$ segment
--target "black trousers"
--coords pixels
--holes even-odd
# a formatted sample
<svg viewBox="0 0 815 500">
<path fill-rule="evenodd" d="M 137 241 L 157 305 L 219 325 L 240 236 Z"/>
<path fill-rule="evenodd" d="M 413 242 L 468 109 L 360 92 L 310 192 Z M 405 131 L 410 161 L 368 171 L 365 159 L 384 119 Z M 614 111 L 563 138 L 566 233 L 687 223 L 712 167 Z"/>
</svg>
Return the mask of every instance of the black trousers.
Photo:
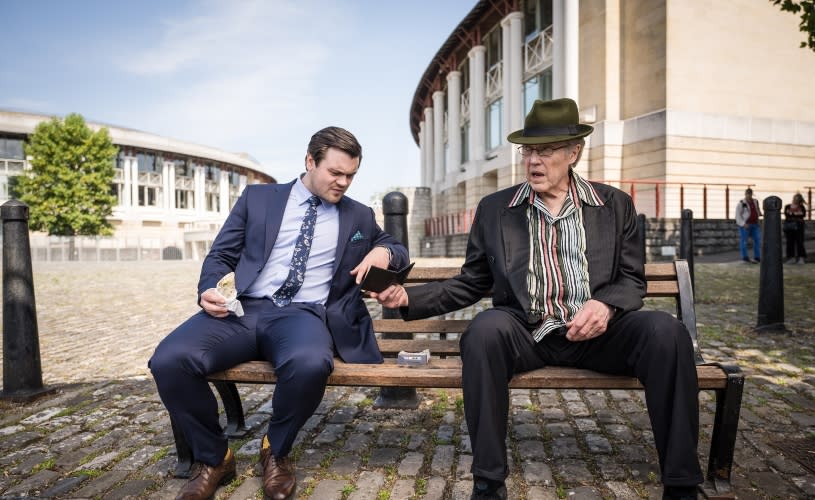
<svg viewBox="0 0 815 500">
<path fill-rule="evenodd" d="M 506 444 L 509 403 L 509 382 L 514 374 L 550 365 L 586 368 L 605 373 L 636 376 L 644 386 L 647 405 L 659 458 L 663 484 L 667 486 L 689 486 L 701 483 L 703 478 L 697 457 L 698 429 L 698 385 L 691 340 L 683 324 L 667 313 L 655 311 L 638 311 L 626 313 L 614 319 L 604 334 L 588 341 L 572 342 L 560 335 L 549 335 L 537 345 L 530 334 L 531 326 L 507 311 L 490 309 L 478 314 L 460 340 L 460 348 L 463 364 L 463 387 L 465 415 L 473 449 L 472 474 L 495 480 L 504 480 L 508 474 Z"/>
<path fill-rule="evenodd" d="M 195 460 L 213 466 L 220 464 L 224 457 L 228 444 L 219 422 L 217 401 L 206 379 L 207 375 L 246 361 L 260 359 L 269 361 L 274 365 L 277 379 L 272 401 L 273 409 L 267 432 L 273 454 L 277 457 L 287 456 L 299 431 L 321 402 L 328 377 L 333 369 L 333 342 L 326 325 L 325 307 L 315 304 L 293 303 L 285 307 L 276 307 L 270 300 L 241 298 L 245 313 L 240 319 L 233 314 L 220 320 L 201 311 L 180 325 L 158 345 L 149 363 L 161 400 L 189 443 Z"/>
<path fill-rule="evenodd" d="M 807 256 L 804 241 L 804 225 L 802 220 L 797 226 L 797 230 L 791 231 L 784 231 L 786 242 L 786 259 L 797 258 L 806 258 Z"/>
</svg>

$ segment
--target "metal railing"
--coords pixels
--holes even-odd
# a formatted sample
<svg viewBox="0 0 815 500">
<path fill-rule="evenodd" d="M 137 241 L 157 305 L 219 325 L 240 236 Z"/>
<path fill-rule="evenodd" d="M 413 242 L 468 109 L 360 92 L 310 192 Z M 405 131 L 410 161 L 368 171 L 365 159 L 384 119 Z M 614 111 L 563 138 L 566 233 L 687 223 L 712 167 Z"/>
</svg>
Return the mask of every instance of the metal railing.
<svg viewBox="0 0 815 500">
<path fill-rule="evenodd" d="M 699 219 L 730 219 L 735 202 L 741 198 L 743 189 L 754 186 L 754 184 L 737 184 L 690 182 L 675 182 L 648 180 L 633 180 L 611 181 L 605 180 L 604 183 L 616 186 L 625 191 L 631 196 L 638 213 L 657 218 L 680 218 L 683 210 L 691 208 Z M 425 236 L 437 236 L 469 233 L 475 213 L 475 208 L 469 208 L 462 211 L 441 215 L 425 219 Z M 815 186 L 805 186 L 807 202 L 812 208 L 812 192 Z M 811 209 L 807 218 L 812 219 Z M 736 193 L 731 196 L 732 189 L 736 189 Z"/>
</svg>

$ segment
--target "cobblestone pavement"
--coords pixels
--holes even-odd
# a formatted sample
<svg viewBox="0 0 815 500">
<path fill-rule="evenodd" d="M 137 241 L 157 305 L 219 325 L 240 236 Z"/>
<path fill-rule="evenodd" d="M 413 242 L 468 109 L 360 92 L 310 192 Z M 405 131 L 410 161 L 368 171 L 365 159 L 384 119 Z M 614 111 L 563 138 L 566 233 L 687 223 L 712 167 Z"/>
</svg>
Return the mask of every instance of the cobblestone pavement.
<svg viewBox="0 0 815 500">
<path fill-rule="evenodd" d="M 176 458 L 168 419 L 145 365 L 155 345 L 170 330 L 196 310 L 195 290 L 200 262 L 115 263 L 35 263 L 34 273 L 43 382 L 56 393 L 22 405 L 0 400 L 0 495 L 4 498 L 172 498 L 184 482 L 170 475 Z M 747 376 L 733 475 L 737 498 L 815 498 L 815 319 L 811 306 L 815 301 L 815 266 L 785 266 L 786 333 L 755 333 L 759 267 L 734 262 L 709 264 L 696 262 L 697 311 L 703 353 L 708 360 L 737 361 Z M 371 407 L 379 390 L 364 388 L 329 388 L 321 406 L 299 435 L 295 450 L 299 499 L 464 499 L 469 497 L 471 452 L 463 416 L 460 390 L 419 390 L 423 400 L 418 410 L 384 410 Z M 641 391 L 514 390 L 510 423 L 510 499 L 660 498 L 659 472 L 648 418 Z M 238 458 L 239 478 L 217 492 L 220 499 L 262 498 L 257 460 L 259 440 L 271 411 L 271 386 L 242 385 L 241 390 L 251 432 L 244 438 L 230 443 Z M 714 405 L 711 393 L 701 392 L 700 462 L 705 469 Z M 419 262 L 458 265 L 459 260 Z"/>
</svg>

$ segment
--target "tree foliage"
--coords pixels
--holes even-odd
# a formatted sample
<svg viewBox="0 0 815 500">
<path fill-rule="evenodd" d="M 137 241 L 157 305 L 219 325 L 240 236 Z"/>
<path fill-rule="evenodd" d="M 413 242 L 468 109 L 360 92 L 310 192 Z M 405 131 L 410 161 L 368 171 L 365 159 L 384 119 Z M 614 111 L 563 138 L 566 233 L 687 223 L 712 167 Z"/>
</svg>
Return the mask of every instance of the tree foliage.
<svg viewBox="0 0 815 500">
<path fill-rule="evenodd" d="M 111 192 L 111 186 L 114 176 L 114 162 L 117 152 L 105 127 L 94 133 L 79 114 L 70 114 L 62 120 L 55 118 L 40 123 L 29 137 L 24 147 L 31 169 L 19 178 L 14 189 L 20 200 L 30 206 L 29 226 L 32 230 L 45 231 L 50 235 L 68 236 L 79 235 L 107 235 L 112 233 L 112 226 L 107 220 L 117 199 Z"/>
<path fill-rule="evenodd" d="M 808 47 L 815 52 L 815 0 L 771 0 L 775 6 L 780 5 L 782 11 L 792 12 L 801 16 L 801 21 L 799 25 L 800 31 L 804 32 L 807 36 L 807 41 L 801 42 L 800 47 L 803 48 Z"/>
</svg>

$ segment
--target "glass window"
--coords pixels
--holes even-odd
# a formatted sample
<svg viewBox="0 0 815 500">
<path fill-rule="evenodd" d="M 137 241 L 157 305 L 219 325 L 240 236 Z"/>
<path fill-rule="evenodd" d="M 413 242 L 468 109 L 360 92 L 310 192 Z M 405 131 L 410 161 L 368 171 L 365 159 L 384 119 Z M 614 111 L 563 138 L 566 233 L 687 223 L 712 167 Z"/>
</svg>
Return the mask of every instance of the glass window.
<svg viewBox="0 0 815 500">
<path fill-rule="evenodd" d="M 487 70 L 502 61 L 502 38 L 500 29 L 495 29 L 487 35 L 485 42 L 486 52 L 486 62 Z"/>
<path fill-rule="evenodd" d="M 502 142 L 502 99 L 499 99 L 488 106 L 487 131 L 487 150 L 491 150 L 499 146 Z"/>
<path fill-rule="evenodd" d="M 220 168 L 211 165 L 207 165 L 205 171 L 205 175 L 207 180 L 216 182 L 220 182 Z"/>
<path fill-rule="evenodd" d="M 137 153 L 138 172 L 157 172 L 156 158 L 155 155 L 148 153 Z"/>
<path fill-rule="evenodd" d="M 548 100 L 552 99 L 552 70 L 550 66 L 540 74 L 528 80 L 524 84 L 524 115 L 528 114 L 531 109 L 533 104 L 536 99 Z"/>
<path fill-rule="evenodd" d="M 18 138 L 6 137 L 0 136 L 0 158 L 23 160 L 24 159 L 23 144 L 23 140 Z"/>
<path fill-rule="evenodd" d="M 525 0 L 523 8 L 524 18 L 524 35 L 527 42 L 553 23 L 553 11 L 552 0 Z"/>
</svg>

